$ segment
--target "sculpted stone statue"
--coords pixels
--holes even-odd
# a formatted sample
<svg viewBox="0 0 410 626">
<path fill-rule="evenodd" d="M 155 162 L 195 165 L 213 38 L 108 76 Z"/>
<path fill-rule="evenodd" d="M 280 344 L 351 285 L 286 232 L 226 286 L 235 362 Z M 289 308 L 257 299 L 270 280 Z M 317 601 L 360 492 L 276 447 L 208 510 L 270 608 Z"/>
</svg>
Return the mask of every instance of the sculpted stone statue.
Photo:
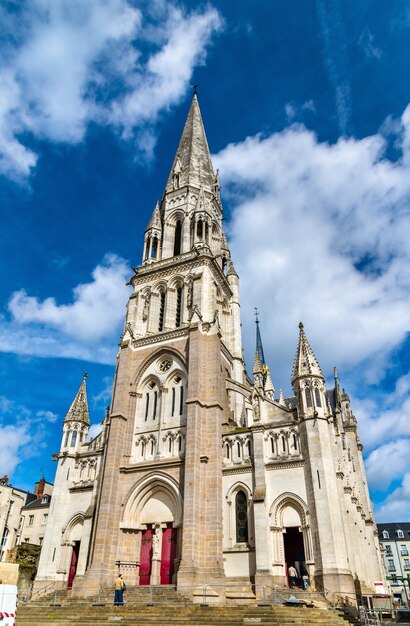
<svg viewBox="0 0 410 626">
<path fill-rule="evenodd" d="M 148 319 L 149 311 L 151 297 L 151 293 L 152 292 L 148 291 L 145 296 L 145 300 L 144 304 L 142 317 L 143 321 L 146 321 Z"/>
<path fill-rule="evenodd" d="M 193 304 L 193 282 L 194 281 L 190 280 L 187 285 L 187 306 L 188 308 L 192 308 Z"/>
</svg>

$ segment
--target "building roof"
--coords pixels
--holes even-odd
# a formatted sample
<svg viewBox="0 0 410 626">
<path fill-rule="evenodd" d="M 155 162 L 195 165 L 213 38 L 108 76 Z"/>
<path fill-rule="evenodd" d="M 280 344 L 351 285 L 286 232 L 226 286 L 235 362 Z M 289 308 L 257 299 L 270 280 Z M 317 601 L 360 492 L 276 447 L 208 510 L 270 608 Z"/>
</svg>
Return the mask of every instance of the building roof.
<svg viewBox="0 0 410 626">
<path fill-rule="evenodd" d="M 25 510 L 29 510 L 39 508 L 46 508 L 50 506 L 51 496 L 47 495 L 45 495 L 40 498 L 35 498 L 35 499 L 31 501 L 23 507 L 22 506 L 22 511 Z M 42 501 L 46 499 L 48 499 L 44 502 Z"/>
<path fill-rule="evenodd" d="M 405 539 L 410 540 L 410 522 L 392 522 L 390 523 L 381 523 L 377 524 L 377 526 L 380 540 L 387 540 L 382 535 L 383 531 L 387 530 L 390 536 L 388 540 L 393 540 L 397 539 L 401 540 Z M 403 531 L 404 537 L 397 537 L 396 531 L 400 530 Z"/>
</svg>

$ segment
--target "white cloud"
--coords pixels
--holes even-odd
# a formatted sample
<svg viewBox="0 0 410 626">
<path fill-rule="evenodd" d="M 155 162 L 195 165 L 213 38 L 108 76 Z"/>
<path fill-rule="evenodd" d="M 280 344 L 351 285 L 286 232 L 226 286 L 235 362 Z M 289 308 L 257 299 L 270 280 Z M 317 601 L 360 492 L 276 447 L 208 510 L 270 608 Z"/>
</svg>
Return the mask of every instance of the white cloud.
<svg viewBox="0 0 410 626">
<path fill-rule="evenodd" d="M 213 34 L 221 28 L 222 21 L 218 12 L 208 5 L 202 10 L 186 12 L 170 2 L 147 6 L 144 14 L 128 0 L 89 0 L 85 3 L 78 0 L 34 0 L 12 14 L 0 9 L 0 19 L 12 35 L 3 46 L 3 62 L 0 66 L 0 173 L 14 177 L 27 176 L 36 164 L 37 156 L 26 143 L 30 136 L 46 140 L 74 143 L 81 141 L 91 121 L 105 125 L 111 124 L 148 153 L 152 152 L 153 132 L 148 126 L 154 123 L 159 113 L 180 101 L 185 94 L 195 66 L 204 62 L 207 48 Z"/>
<path fill-rule="evenodd" d="M 98 435 L 102 430 L 102 424 L 94 424 L 90 426 L 87 437 L 87 441 L 90 441 Z"/>
<path fill-rule="evenodd" d="M 13 293 L 8 307 L 12 317 L 11 321 L 0 321 L 0 350 L 40 356 L 53 356 L 68 357 L 112 364 L 115 342 L 119 335 L 123 321 L 125 306 L 130 290 L 125 284 L 131 273 L 125 260 L 114 255 L 106 255 L 101 263 L 93 270 L 91 282 L 76 286 L 73 290 L 73 296 L 71 304 L 58 304 L 54 298 L 50 297 L 42 301 L 35 297 L 29 295 L 23 290 Z"/>
<path fill-rule="evenodd" d="M 54 422 L 58 416 L 48 410 L 39 410 L 34 417 L 31 411 L 26 407 L 15 402 L 3 396 L 0 396 L 0 475 L 12 475 L 18 464 L 24 460 L 31 457 L 38 456 L 43 448 L 49 432 L 45 422 Z"/>
<path fill-rule="evenodd" d="M 28 431 L 27 426 L 22 426 L 18 427 L 11 425 L 0 426 L 0 475 L 6 474 L 11 475 L 23 458 L 21 454 L 24 447 L 30 443 L 31 438 Z"/>
<path fill-rule="evenodd" d="M 409 108 L 403 115 L 403 159 L 394 164 L 385 158 L 383 137 L 376 135 L 361 140 L 341 139 L 335 144 L 319 143 L 313 133 L 299 124 L 267 137 L 249 137 L 241 143 L 229 145 L 213 158 L 220 171 L 225 195 L 233 205 L 232 218 L 229 228 L 233 260 L 237 265 L 246 300 L 243 304 L 244 321 L 250 326 L 254 304 L 261 310 L 263 338 L 275 359 L 271 366 L 278 386 L 285 386 L 290 377 L 290 367 L 297 338 L 297 323 L 302 320 L 315 351 L 326 372 L 336 363 L 340 369 L 354 366 L 362 361 L 379 356 L 379 371 L 386 366 L 386 354 L 403 340 L 410 328 L 410 309 L 408 302 L 410 279 L 410 250 L 407 242 L 410 229 L 410 177 L 407 141 Z"/>
<path fill-rule="evenodd" d="M 42 420 L 43 420 L 50 423 L 54 423 L 58 419 L 58 415 L 49 410 L 44 410 L 36 412 L 36 416 Z"/>
<path fill-rule="evenodd" d="M 410 472 L 410 439 L 406 438 L 400 438 L 380 446 L 371 453 L 366 460 L 366 466 L 368 482 L 374 488 L 381 490 L 387 489 L 392 482 L 397 479 L 401 479 L 406 473 Z"/>
<path fill-rule="evenodd" d="M 92 400 L 95 406 L 101 403 L 109 403 L 111 399 L 113 386 L 113 379 L 109 376 L 105 376 L 103 379 L 103 387 L 99 393 L 93 396 Z"/>
<path fill-rule="evenodd" d="M 371 32 L 368 27 L 365 27 L 362 33 L 359 38 L 358 43 L 359 47 L 363 50 L 364 53 L 367 58 L 374 58 L 378 60 L 382 57 L 382 51 L 375 44 L 375 37 Z"/>
<path fill-rule="evenodd" d="M 376 510 L 376 515 L 379 522 L 399 522 L 410 521 L 410 471 L 404 475 L 401 486 L 394 490 L 381 504 Z"/>
<path fill-rule="evenodd" d="M 409 289 L 410 285 L 410 249 L 407 242 L 410 229 L 410 106 L 401 117 L 399 142 L 402 152 L 400 160 L 392 163 L 385 155 L 386 142 L 380 134 L 362 139 L 340 139 L 336 144 L 320 143 L 314 134 L 301 125 L 295 125 L 271 136 L 258 135 L 228 146 L 213 158 L 220 171 L 225 197 L 231 205 L 230 242 L 233 259 L 241 279 L 243 324 L 245 329 L 253 326 L 253 308 L 256 304 L 260 310 L 264 349 L 276 388 L 289 388 L 291 368 L 298 335 L 297 324 L 302 319 L 311 344 L 325 372 L 331 372 L 333 365 L 337 365 L 341 374 L 354 380 L 352 406 L 359 419 L 359 432 L 370 455 L 367 461 L 372 485 L 377 481 L 386 488 L 410 469 L 407 459 L 409 446 L 410 379 L 407 374 L 400 378 L 390 396 L 379 391 L 375 396 L 368 385 L 368 397 L 362 392 L 367 385 L 381 382 L 389 366 L 392 351 L 400 346 L 410 331 Z M 245 332 L 246 350 L 250 363 L 254 347 L 253 332 Z M 394 454 L 394 471 L 388 461 Z"/>
<path fill-rule="evenodd" d="M 341 11 L 336 0 L 316 0 L 316 6 L 319 20 L 320 32 L 323 41 L 324 63 L 329 81 L 334 90 L 337 115 L 340 129 L 342 134 L 346 135 L 350 124 L 351 104 L 350 72 L 348 68 L 348 62 L 346 52 L 346 36 Z"/>
</svg>

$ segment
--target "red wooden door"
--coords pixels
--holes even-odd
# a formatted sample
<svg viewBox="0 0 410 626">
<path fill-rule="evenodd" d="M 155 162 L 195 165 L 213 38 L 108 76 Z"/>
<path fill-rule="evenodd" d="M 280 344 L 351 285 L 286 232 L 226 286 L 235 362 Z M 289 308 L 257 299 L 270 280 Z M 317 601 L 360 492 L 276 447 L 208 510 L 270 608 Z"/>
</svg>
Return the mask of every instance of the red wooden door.
<svg viewBox="0 0 410 626">
<path fill-rule="evenodd" d="M 80 542 L 75 542 L 72 551 L 71 563 L 70 564 L 68 580 L 68 588 L 72 588 L 74 578 L 75 578 L 77 566 L 80 547 Z"/>
<path fill-rule="evenodd" d="M 176 556 L 176 549 L 177 545 L 176 541 L 177 529 L 173 528 L 171 523 L 167 525 L 167 529 L 163 529 L 162 540 L 161 562 L 160 575 L 160 584 L 171 584 L 174 571 L 174 563 Z"/>
<path fill-rule="evenodd" d="M 149 585 L 150 581 L 152 558 L 152 541 L 153 533 L 152 528 L 148 528 L 143 531 L 141 540 L 140 563 L 140 574 L 139 585 Z"/>
</svg>

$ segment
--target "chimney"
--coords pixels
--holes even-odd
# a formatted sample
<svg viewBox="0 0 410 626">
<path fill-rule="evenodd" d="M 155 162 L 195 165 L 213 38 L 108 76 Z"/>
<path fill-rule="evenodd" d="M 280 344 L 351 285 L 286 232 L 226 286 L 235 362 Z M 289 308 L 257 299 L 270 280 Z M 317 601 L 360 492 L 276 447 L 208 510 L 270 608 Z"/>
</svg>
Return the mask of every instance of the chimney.
<svg viewBox="0 0 410 626">
<path fill-rule="evenodd" d="M 37 484 L 36 482 L 35 490 L 34 492 L 38 499 L 42 498 L 43 494 L 44 494 L 45 482 L 46 482 L 44 477 L 42 477 L 40 481 Z"/>
</svg>

